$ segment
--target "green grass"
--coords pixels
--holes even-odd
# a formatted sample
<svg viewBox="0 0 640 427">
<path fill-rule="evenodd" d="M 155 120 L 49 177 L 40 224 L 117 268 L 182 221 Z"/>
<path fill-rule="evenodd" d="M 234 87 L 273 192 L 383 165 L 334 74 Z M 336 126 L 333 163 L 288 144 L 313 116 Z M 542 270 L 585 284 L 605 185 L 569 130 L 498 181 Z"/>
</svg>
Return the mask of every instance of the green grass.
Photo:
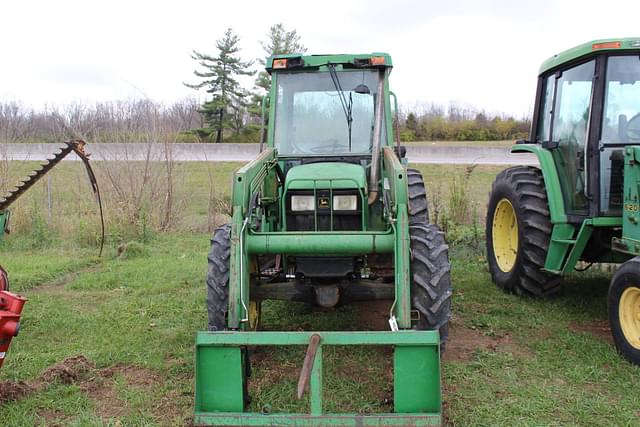
<svg viewBox="0 0 640 427">
<path fill-rule="evenodd" d="M 193 409 L 193 355 L 195 331 L 206 328 L 205 289 L 204 283 L 209 237 L 205 231 L 192 232 L 207 223 L 207 206 L 209 170 L 221 195 L 228 194 L 229 174 L 237 164 L 181 164 L 184 187 L 189 189 L 193 202 L 184 207 L 185 219 L 176 233 L 151 233 L 145 241 L 129 244 L 123 255 L 118 255 L 117 244 L 107 244 L 103 258 L 97 258 L 95 249 L 66 236 L 64 228 L 54 229 L 54 237 L 43 243 L 25 224 L 0 244 L 0 262 L 9 271 L 13 290 L 27 296 L 21 333 L 13 343 L 0 374 L 0 381 L 39 381 L 41 372 L 71 356 L 84 355 L 97 366 L 90 377 L 74 384 L 46 383 L 37 391 L 17 401 L 0 404 L 0 426 L 63 425 L 182 425 L 188 423 Z M 606 334 L 589 332 L 606 324 L 606 293 L 611 273 L 590 272 L 569 276 L 559 297 L 542 301 L 521 298 L 501 292 L 490 281 L 481 247 L 450 241 L 454 291 L 451 339 L 442 363 L 446 422 L 452 425 L 639 425 L 637 394 L 640 384 L 640 370 L 618 357 Z M 391 352 L 386 348 L 337 348 L 326 351 L 325 406 L 328 411 L 377 412 L 391 410 Z M 293 394 L 305 349 L 284 347 L 276 350 L 255 349 L 251 410 L 307 411 L 309 400 L 297 401 Z M 323 310 L 298 303 L 266 302 L 262 310 L 265 330 L 352 330 L 381 324 L 366 304 Z M 463 174 L 466 167 L 421 165 L 431 195 L 438 189 L 445 205 L 452 177 Z M 468 192 L 471 205 L 483 209 L 492 179 L 500 167 L 474 168 Z M 64 214 L 73 220 L 76 188 L 63 191 L 65 180 L 78 174 L 77 163 L 64 163 L 54 174 L 54 186 L 61 201 L 68 200 Z M 22 208 L 30 213 L 30 197 L 41 197 L 42 188 L 36 188 L 33 196 L 25 195 Z"/>
<path fill-rule="evenodd" d="M 204 275 L 208 238 L 204 235 L 179 234 L 156 237 L 139 256 L 122 261 L 111 247 L 103 258 L 97 261 L 93 252 L 50 248 L 39 251 L 37 261 L 47 275 L 27 265 L 34 252 L 14 249 L 7 243 L 0 245 L 0 258 L 12 277 L 12 289 L 28 297 L 21 335 L 15 339 L 0 376 L 0 380 L 34 380 L 43 370 L 71 356 L 84 355 L 96 364 L 98 373 L 109 367 L 133 367 L 159 380 L 143 386 L 131 386 L 125 374 L 105 386 L 114 401 L 125 408 L 117 418 L 125 425 L 186 424 L 192 411 L 194 333 L 206 326 Z M 562 294 L 554 300 L 538 301 L 504 294 L 491 284 L 483 258 L 463 248 L 453 250 L 454 316 L 450 346 L 442 367 L 447 420 L 454 425 L 568 425 L 628 425 L 640 422 L 635 395 L 640 385 L 640 370 L 619 357 L 609 342 L 584 330 L 579 326 L 606 322 L 605 305 L 609 274 L 578 274 L 567 280 Z M 392 396 L 389 349 L 338 348 L 327 351 L 326 410 L 370 412 L 390 410 L 388 399 Z M 96 425 L 117 420 L 104 417 L 105 410 L 83 383 L 68 385 L 54 383 L 23 399 L 0 406 L 0 425 L 38 425 L 57 421 L 72 425 Z M 298 372 L 305 349 L 283 348 L 276 351 L 255 350 L 252 410 L 307 410 L 308 402 L 293 399 Z M 283 330 L 356 329 L 368 315 L 365 305 L 324 310 L 297 303 L 266 302 L 262 319 L 266 329 Z M 173 402 L 169 418 L 163 417 L 157 402 Z M 464 341 L 465 332 L 473 334 L 474 340 Z M 476 347 L 477 341 L 491 344 Z"/>
</svg>

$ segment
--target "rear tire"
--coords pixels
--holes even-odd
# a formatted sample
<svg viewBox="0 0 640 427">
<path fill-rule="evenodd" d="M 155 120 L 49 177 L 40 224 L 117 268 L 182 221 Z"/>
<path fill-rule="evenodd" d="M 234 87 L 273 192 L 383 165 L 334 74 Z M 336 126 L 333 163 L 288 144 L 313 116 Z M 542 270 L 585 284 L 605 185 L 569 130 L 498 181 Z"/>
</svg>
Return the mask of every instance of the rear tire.
<svg viewBox="0 0 640 427">
<path fill-rule="evenodd" d="M 560 291 L 560 277 L 542 271 L 548 251 L 552 228 L 545 184 L 540 169 L 527 166 L 518 166 L 504 170 L 498 174 L 493 184 L 487 211 L 486 228 L 486 240 L 487 258 L 492 279 L 496 285 L 509 292 L 539 297 L 547 297 Z"/>
<path fill-rule="evenodd" d="M 636 257 L 622 264 L 611 281 L 608 293 L 608 314 L 613 338 L 616 348 L 620 354 L 630 362 L 636 365 L 640 365 L 640 257 Z"/>
<path fill-rule="evenodd" d="M 208 256 L 208 271 L 206 280 L 208 293 L 207 297 L 208 327 L 209 331 L 221 331 L 226 329 L 227 323 L 229 280 L 230 257 L 231 243 L 230 238 L 231 228 L 231 224 L 225 224 L 215 230 L 211 240 L 211 249 Z"/>
</svg>

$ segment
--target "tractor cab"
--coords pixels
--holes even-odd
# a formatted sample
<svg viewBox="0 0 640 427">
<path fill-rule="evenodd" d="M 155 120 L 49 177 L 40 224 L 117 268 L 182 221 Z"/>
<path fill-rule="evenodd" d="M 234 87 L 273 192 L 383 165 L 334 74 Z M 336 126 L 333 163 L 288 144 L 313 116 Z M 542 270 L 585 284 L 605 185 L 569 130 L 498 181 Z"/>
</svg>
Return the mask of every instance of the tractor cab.
<svg viewBox="0 0 640 427">
<path fill-rule="evenodd" d="M 285 180 L 280 190 L 282 229 L 305 231 L 360 231 L 372 228 L 385 229 L 382 204 L 378 196 L 379 168 L 381 147 L 394 146 L 391 134 L 387 132 L 391 125 L 391 110 L 388 78 L 392 65 L 390 55 L 374 53 L 365 55 L 315 55 L 311 56 L 279 55 L 267 59 L 267 70 L 272 76 L 272 88 L 269 95 L 270 113 L 267 146 L 275 148 Z M 338 268 L 337 273 L 343 274 L 343 268 Z M 373 214 L 369 215 L 369 205 Z"/>
<path fill-rule="evenodd" d="M 611 40 L 592 42 L 555 56 L 541 66 L 532 136 L 532 141 L 551 151 L 561 188 L 563 204 L 569 221 L 577 223 L 590 216 L 618 217 L 622 214 L 623 198 L 623 184 L 624 146 L 640 143 L 640 42 L 636 40 Z"/>
</svg>

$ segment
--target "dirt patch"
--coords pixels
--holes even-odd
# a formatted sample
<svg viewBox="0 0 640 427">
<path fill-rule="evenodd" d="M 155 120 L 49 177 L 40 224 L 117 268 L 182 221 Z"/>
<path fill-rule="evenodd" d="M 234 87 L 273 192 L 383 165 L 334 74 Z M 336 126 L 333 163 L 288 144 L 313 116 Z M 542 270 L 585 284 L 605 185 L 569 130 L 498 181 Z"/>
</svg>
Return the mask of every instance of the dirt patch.
<svg viewBox="0 0 640 427">
<path fill-rule="evenodd" d="M 0 403 L 17 400 L 27 395 L 44 389 L 50 384 L 56 382 L 60 382 L 64 384 L 72 384 L 78 382 L 96 367 L 90 361 L 83 356 L 75 356 L 67 359 L 45 370 L 39 377 L 32 381 L 27 382 L 23 381 L 17 383 L 9 381 L 0 382 Z"/>
<path fill-rule="evenodd" d="M 41 385 L 47 385 L 55 382 L 59 382 L 63 384 L 72 384 L 77 383 L 87 378 L 95 369 L 95 365 L 82 355 L 68 358 L 61 362 L 45 370 L 39 378 Z"/>
<path fill-rule="evenodd" d="M 24 293 L 38 293 L 42 292 L 62 289 L 66 285 L 70 283 L 74 280 L 80 275 L 86 273 L 94 272 L 100 270 L 101 265 L 92 264 L 86 267 L 67 273 L 60 277 L 48 282 L 43 283 L 40 285 L 29 289 Z"/>
<path fill-rule="evenodd" d="M 104 419 L 118 418 L 128 415 L 131 410 L 127 402 L 119 397 L 116 382 L 124 380 L 126 387 L 144 390 L 150 390 L 163 385 L 164 381 L 158 374 L 146 369 L 132 366 L 118 365 L 98 370 L 93 363 L 83 356 L 76 356 L 68 358 L 44 371 L 35 379 L 31 381 L 14 382 L 8 381 L 0 382 L 0 403 L 18 400 L 27 396 L 45 389 L 52 383 L 75 384 L 94 401 L 97 415 Z M 162 417 L 159 421 L 175 420 L 181 414 L 174 399 L 162 398 Z M 38 414 L 45 420 L 48 420 L 47 425 L 55 424 L 54 419 L 58 419 L 62 415 L 48 409 Z"/>
<path fill-rule="evenodd" d="M 604 320 L 600 320 L 598 321 L 592 321 L 581 323 L 577 323 L 573 322 L 569 324 L 570 330 L 574 332 L 584 333 L 588 333 L 598 339 L 613 345 L 613 339 L 611 333 L 611 329 L 608 321 Z"/>
<path fill-rule="evenodd" d="M 483 350 L 493 352 L 511 353 L 517 356 L 532 357 L 531 351 L 513 341 L 512 337 L 508 334 L 500 336 L 490 336 L 484 335 L 481 331 L 467 327 L 452 320 L 449 324 L 449 339 L 446 345 L 446 350 L 443 355 L 444 362 L 466 362 L 470 361 L 477 350 Z"/>
<path fill-rule="evenodd" d="M 17 400 L 28 394 L 32 392 L 32 387 L 27 383 L 22 381 L 17 383 L 9 381 L 2 381 L 0 384 L 0 403 L 4 402 L 9 401 Z"/>
<path fill-rule="evenodd" d="M 124 400 L 119 398 L 115 386 L 114 380 L 110 378 L 99 377 L 95 377 L 81 385 L 81 389 L 95 402 L 95 410 L 97 415 L 104 419 L 123 417 L 128 414 L 130 409 Z"/>
<path fill-rule="evenodd" d="M 353 305 L 356 315 L 356 323 L 359 330 L 374 330 L 385 331 L 390 329 L 388 321 L 389 317 L 389 313 L 392 302 L 387 300 L 374 300 L 376 301 L 354 302 Z"/>
<path fill-rule="evenodd" d="M 51 427 L 65 426 L 69 424 L 69 417 L 62 412 L 54 410 L 46 410 L 38 413 L 43 421 L 44 425 Z"/>
</svg>

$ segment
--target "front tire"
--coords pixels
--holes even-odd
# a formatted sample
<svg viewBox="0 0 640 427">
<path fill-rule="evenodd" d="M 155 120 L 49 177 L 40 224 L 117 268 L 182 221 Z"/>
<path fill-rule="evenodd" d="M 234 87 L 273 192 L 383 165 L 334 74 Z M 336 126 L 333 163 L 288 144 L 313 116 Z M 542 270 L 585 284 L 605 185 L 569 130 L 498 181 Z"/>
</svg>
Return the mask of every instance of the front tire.
<svg viewBox="0 0 640 427">
<path fill-rule="evenodd" d="M 630 362 L 640 366 L 640 257 L 636 257 L 623 264 L 613 277 L 608 292 L 608 313 L 613 339 L 618 352 Z"/>
<path fill-rule="evenodd" d="M 207 296 L 208 328 L 209 331 L 222 331 L 226 329 L 227 323 L 229 280 L 231 242 L 230 236 L 231 232 L 231 224 L 225 224 L 215 230 L 211 240 L 211 249 L 208 256 L 208 270 L 206 279 L 208 295 Z"/>
<path fill-rule="evenodd" d="M 516 166 L 505 170 L 498 174 L 493 184 L 487 211 L 486 228 L 486 245 L 489 268 L 493 282 L 506 291 L 538 297 L 547 297 L 560 291 L 560 277 L 544 272 L 543 269 L 550 243 L 552 228 L 546 190 L 541 171 L 536 167 Z"/>
<path fill-rule="evenodd" d="M 430 222 L 428 208 L 428 199 L 422 174 L 418 169 L 407 169 L 408 193 L 409 201 L 408 206 L 409 224 L 411 225 L 424 223 L 427 224 Z"/>
<path fill-rule="evenodd" d="M 419 330 L 438 330 L 440 334 L 440 343 L 443 348 L 448 338 L 448 324 L 451 313 L 451 291 L 450 265 L 448 255 L 448 247 L 445 242 L 443 234 L 435 224 L 424 224 L 413 225 L 409 228 L 411 255 L 411 296 L 412 308 L 419 313 L 419 317 L 413 321 L 413 328 Z"/>
</svg>

